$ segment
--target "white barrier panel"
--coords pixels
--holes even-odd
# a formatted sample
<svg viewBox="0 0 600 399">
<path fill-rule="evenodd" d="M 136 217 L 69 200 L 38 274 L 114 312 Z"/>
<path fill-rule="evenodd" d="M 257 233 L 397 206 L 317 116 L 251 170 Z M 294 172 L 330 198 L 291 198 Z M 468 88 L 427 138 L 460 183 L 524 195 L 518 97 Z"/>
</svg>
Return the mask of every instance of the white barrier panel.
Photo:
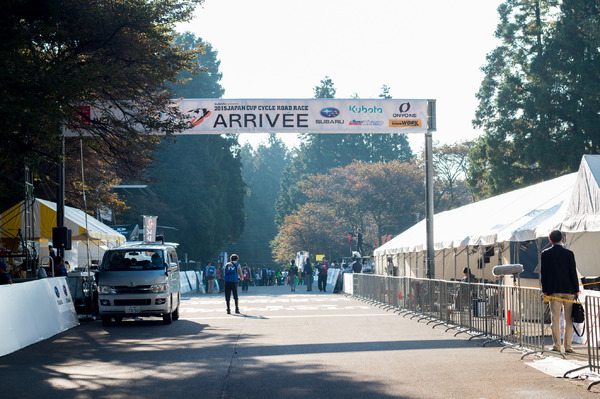
<svg viewBox="0 0 600 399">
<path fill-rule="evenodd" d="M 181 273 L 180 271 L 180 292 L 181 294 L 185 294 L 191 291 L 191 288 L 188 280 L 187 273 L 182 271 Z"/>
<path fill-rule="evenodd" d="M 347 273 L 343 274 L 343 292 L 350 295 L 353 295 L 353 273 Z"/>
<path fill-rule="evenodd" d="M 190 287 L 191 291 L 195 293 L 196 291 L 197 293 L 198 282 L 197 278 L 196 273 L 195 271 L 186 271 L 187 277 L 188 275 L 188 280 Z"/>
<path fill-rule="evenodd" d="M 326 285 L 327 291 L 331 292 L 335 289 L 335 285 L 337 281 L 339 275 L 341 271 L 340 269 L 335 269 L 329 268 L 331 269 L 328 269 Z"/>
<path fill-rule="evenodd" d="M 1 322 L 0 327 L 0 356 L 11 353 L 37 342 L 44 340 L 79 324 L 74 306 L 67 282 L 66 277 L 56 277 L 9 285 L 0 286 L 0 318 Z"/>
<path fill-rule="evenodd" d="M 199 286 L 199 293 L 204 294 L 206 294 L 205 284 L 201 282 L 205 281 L 203 279 L 203 272 L 198 272 L 197 270 L 196 274 L 197 280 L 199 283 L 198 288 Z"/>
</svg>

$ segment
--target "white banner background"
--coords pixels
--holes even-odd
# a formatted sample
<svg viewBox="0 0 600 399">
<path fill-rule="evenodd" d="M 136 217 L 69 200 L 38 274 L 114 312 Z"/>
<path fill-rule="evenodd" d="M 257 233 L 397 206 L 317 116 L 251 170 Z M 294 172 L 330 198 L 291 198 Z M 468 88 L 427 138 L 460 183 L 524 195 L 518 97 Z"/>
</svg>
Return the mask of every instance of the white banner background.
<svg viewBox="0 0 600 399">
<path fill-rule="evenodd" d="M 428 129 L 427 118 L 428 100 L 366 99 L 343 100 L 339 99 L 190 99 L 179 101 L 180 110 L 185 114 L 192 116 L 191 128 L 182 134 L 260 133 L 341 133 L 345 134 L 360 133 L 426 133 Z"/>
</svg>

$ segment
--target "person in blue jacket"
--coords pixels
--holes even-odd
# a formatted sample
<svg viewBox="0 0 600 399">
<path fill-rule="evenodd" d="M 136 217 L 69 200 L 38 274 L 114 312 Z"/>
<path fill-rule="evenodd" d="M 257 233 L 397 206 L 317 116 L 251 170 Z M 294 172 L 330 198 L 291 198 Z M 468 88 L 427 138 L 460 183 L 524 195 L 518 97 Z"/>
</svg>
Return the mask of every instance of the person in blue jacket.
<svg viewBox="0 0 600 399">
<path fill-rule="evenodd" d="M 224 272 L 225 296 L 227 308 L 227 314 L 231 314 L 230 305 L 230 300 L 231 294 L 233 294 L 235 305 L 235 313 L 238 314 L 240 313 L 239 308 L 237 286 L 238 288 L 238 283 L 243 277 L 241 268 L 239 262 L 238 263 L 239 257 L 235 254 L 230 255 L 230 261 L 225 265 Z"/>
</svg>

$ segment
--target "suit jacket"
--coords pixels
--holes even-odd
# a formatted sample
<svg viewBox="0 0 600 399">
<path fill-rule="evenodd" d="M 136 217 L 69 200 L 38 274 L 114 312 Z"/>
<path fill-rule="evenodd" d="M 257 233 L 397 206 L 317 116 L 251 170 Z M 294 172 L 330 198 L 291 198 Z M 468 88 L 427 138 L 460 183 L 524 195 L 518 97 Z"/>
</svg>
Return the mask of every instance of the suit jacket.
<svg viewBox="0 0 600 399">
<path fill-rule="evenodd" d="M 556 244 L 541 253 L 541 265 L 540 272 L 541 276 L 542 292 L 546 294 L 558 293 L 575 294 L 579 293 L 579 285 L 576 268 L 574 253 L 561 245 Z"/>
</svg>

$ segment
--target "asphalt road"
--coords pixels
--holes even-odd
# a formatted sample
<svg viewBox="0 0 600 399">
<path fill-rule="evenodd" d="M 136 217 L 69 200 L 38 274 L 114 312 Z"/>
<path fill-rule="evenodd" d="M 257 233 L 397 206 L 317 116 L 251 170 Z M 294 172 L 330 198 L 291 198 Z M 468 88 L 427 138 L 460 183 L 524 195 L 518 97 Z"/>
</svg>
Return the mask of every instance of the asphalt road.
<svg viewBox="0 0 600 399">
<path fill-rule="evenodd" d="M 585 384 L 551 377 L 525 364 L 517 351 L 501 351 L 499 346 L 483 346 L 484 339 L 469 340 L 423 323 L 339 294 L 307 292 L 301 285 L 294 294 L 286 287 L 252 287 L 249 293 L 240 294 L 241 315 L 226 315 L 223 296 L 217 294 L 192 296 L 183 300 L 180 320 L 164 326 L 161 319 L 126 320 L 122 324 L 103 327 L 100 321 L 83 322 L 77 327 L 0 359 L 0 398 L 334 398 L 563 398 L 598 397 L 599 393 L 587 392 Z"/>
</svg>

